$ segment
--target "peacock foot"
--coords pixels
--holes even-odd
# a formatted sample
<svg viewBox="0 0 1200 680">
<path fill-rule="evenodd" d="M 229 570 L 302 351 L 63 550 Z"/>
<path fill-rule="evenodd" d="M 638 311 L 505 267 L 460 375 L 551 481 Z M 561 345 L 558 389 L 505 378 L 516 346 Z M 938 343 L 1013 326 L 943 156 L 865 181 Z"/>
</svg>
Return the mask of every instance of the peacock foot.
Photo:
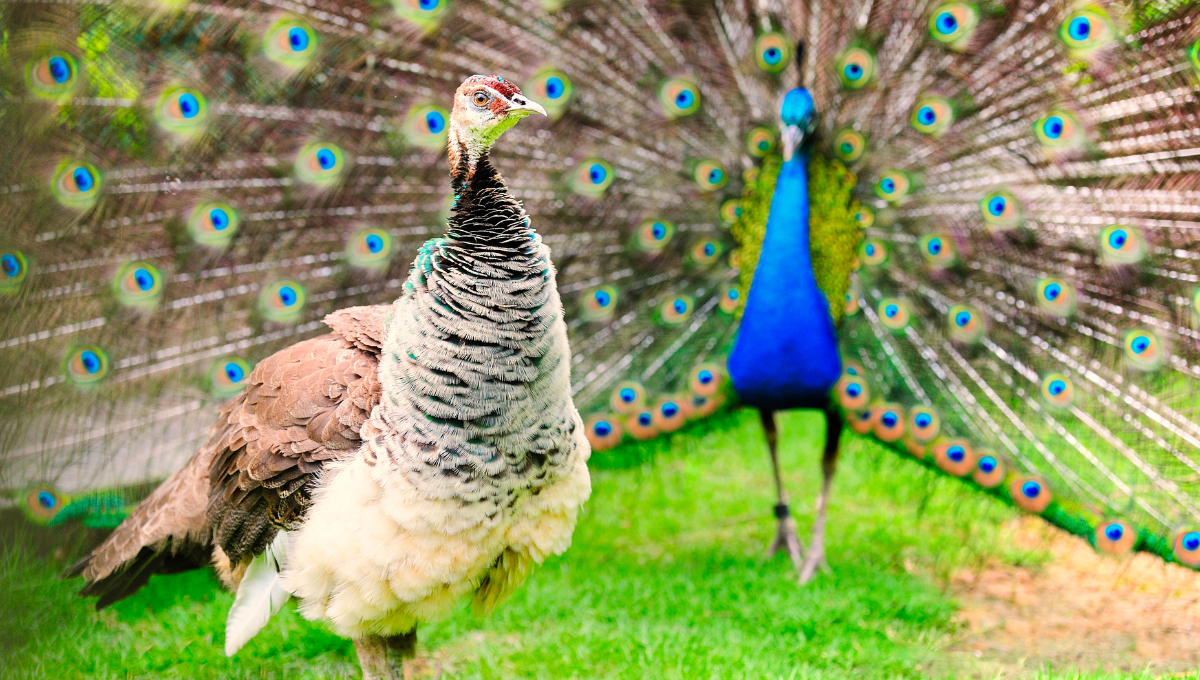
<svg viewBox="0 0 1200 680">
<path fill-rule="evenodd" d="M 798 567 L 799 577 L 799 583 L 802 585 L 806 584 L 812 580 L 818 570 L 825 571 L 829 570 L 828 564 L 826 560 L 823 548 L 816 547 L 810 550 L 802 566 Z"/>
<path fill-rule="evenodd" d="M 788 504 L 779 504 L 774 507 L 777 520 L 777 534 L 768 548 L 767 557 L 771 558 L 781 550 L 786 550 L 797 572 L 801 572 L 804 546 L 798 537 L 795 520 L 790 515 Z"/>
<path fill-rule="evenodd" d="M 404 680 L 403 660 L 414 657 L 416 648 L 416 629 L 404 634 L 389 637 L 377 636 L 368 636 L 353 640 L 363 674 L 363 680 Z"/>
<path fill-rule="evenodd" d="M 810 546 L 802 565 L 797 567 L 799 574 L 799 584 L 804 585 L 811 581 L 818 570 L 828 571 L 829 567 L 825 557 L 824 540 L 824 521 L 820 516 L 811 539 Z"/>
</svg>

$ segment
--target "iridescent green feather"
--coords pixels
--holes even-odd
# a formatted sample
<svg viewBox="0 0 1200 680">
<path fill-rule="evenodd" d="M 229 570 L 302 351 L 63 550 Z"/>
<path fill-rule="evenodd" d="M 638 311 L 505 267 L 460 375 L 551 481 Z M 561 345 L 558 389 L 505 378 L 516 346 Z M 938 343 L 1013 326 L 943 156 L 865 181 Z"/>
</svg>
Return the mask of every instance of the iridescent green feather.
<svg viewBox="0 0 1200 680">
<path fill-rule="evenodd" d="M 814 154 L 810 159 L 808 171 L 810 216 L 810 248 L 814 272 L 818 286 L 827 297 L 835 325 L 840 325 L 845 311 L 845 297 L 850 284 L 850 276 L 857 251 L 862 238 L 862 231 L 853 218 L 859 205 L 850 197 L 858 178 L 840 161 Z"/>
</svg>

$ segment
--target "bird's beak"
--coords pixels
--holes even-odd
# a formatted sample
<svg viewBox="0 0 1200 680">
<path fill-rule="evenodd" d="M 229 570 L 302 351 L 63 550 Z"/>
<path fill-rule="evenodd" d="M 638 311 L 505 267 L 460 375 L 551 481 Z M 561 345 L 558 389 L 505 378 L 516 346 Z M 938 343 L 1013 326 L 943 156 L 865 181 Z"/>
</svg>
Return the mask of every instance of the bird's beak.
<svg viewBox="0 0 1200 680">
<path fill-rule="evenodd" d="M 802 142 L 805 136 L 805 131 L 796 125 L 787 125 L 782 127 L 782 132 L 781 136 L 783 157 L 784 161 L 789 161 Z"/>
<path fill-rule="evenodd" d="M 513 106 L 510 106 L 506 113 L 518 113 L 521 115 L 528 115 L 532 113 L 537 113 L 543 115 L 547 115 L 545 109 L 539 104 L 531 100 L 526 99 L 522 97 L 513 98 Z"/>
</svg>

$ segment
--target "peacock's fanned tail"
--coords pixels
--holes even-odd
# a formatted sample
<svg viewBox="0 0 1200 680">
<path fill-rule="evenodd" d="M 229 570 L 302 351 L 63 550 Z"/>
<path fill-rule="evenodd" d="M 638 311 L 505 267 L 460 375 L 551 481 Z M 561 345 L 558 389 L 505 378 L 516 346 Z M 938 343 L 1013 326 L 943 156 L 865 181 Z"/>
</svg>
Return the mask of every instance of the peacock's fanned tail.
<svg viewBox="0 0 1200 680">
<path fill-rule="evenodd" d="M 949 474 L 965 478 L 1115 554 L 1141 549 L 1197 567 L 1200 561 L 1200 275 L 1200 224 L 1195 207 L 1200 174 L 1197 119 L 1196 4 L 1141 5 L 1015 2 L 996 9 L 980 5 L 875 3 L 858 31 L 823 44 L 838 77 L 824 90 L 830 137 L 826 152 L 844 159 L 859 176 L 866 236 L 842 334 L 848 374 L 837 388 L 854 426 Z M 982 19 L 989 12 L 992 35 L 985 46 L 939 34 L 939 20 L 964 28 Z"/>
<path fill-rule="evenodd" d="M 514 80 L 551 115 L 512 129 L 493 159 L 554 255 L 571 338 L 574 394 L 596 449 L 674 431 L 732 398 L 722 371 L 754 260 L 754 214 L 765 218 L 771 168 L 778 169 L 777 105 L 783 92 L 803 82 L 820 112 L 810 180 L 814 269 L 827 297 L 847 300 L 839 333 L 848 373 L 835 389 L 854 427 L 1118 552 L 1140 548 L 1195 566 L 1200 559 L 1200 275 L 1199 8 L 1195 3 L 1043 2 L 776 1 L 400 0 L 392 4 L 150 0 L 104 4 L 14 2 L 0 6 L 0 154 L 0 488 L 83 492 L 163 477 L 194 451 L 221 400 L 236 392 L 255 361 L 288 344 L 327 331 L 320 319 L 335 308 L 392 301 L 424 241 L 443 235 L 451 199 L 443 153 L 449 96 L 466 75 L 494 72 Z M 854 260 L 846 254 L 858 236 L 847 214 L 866 234 Z M 808 54 L 799 68 L 793 54 L 801 38 Z"/>
</svg>

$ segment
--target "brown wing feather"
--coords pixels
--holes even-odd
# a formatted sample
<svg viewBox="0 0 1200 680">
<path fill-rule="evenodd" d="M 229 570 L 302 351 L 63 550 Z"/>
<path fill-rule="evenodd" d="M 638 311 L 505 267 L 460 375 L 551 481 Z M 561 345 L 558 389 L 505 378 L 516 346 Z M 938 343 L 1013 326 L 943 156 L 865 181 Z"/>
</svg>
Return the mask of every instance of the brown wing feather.
<svg viewBox="0 0 1200 680">
<path fill-rule="evenodd" d="M 201 567 L 210 559 L 214 543 L 222 548 L 233 565 L 265 548 L 278 529 L 298 525 L 310 502 L 309 487 L 326 462 L 358 451 L 360 428 L 382 396 L 377 374 L 378 356 L 384 335 L 383 324 L 389 306 L 349 308 L 327 318 L 335 332 L 288 347 L 260 362 L 250 374 L 246 390 L 223 405 L 205 443 L 191 461 L 148 496 L 102 545 L 68 570 L 68 575 L 81 575 L 91 582 L 80 594 L 100 596 L 99 608 L 135 593 L 155 573 L 170 573 Z"/>
<path fill-rule="evenodd" d="M 342 309 L 327 315 L 323 321 L 337 333 L 362 350 L 378 355 L 382 349 L 386 333 L 384 324 L 393 305 L 360 306 Z"/>
<path fill-rule="evenodd" d="M 210 470 L 211 489 L 207 515 L 214 539 L 235 565 L 243 555 L 257 554 L 272 540 L 278 528 L 293 527 L 301 521 L 310 502 L 309 484 L 326 462 L 356 452 L 360 445 L 359 430 L 378 401 L 381 390 L 377 375 L 378 355 L 364 351 L 340 334 L 333 333 L 296 344 L 259 363 L 251 374 L 243 395 L 235 401 L 228 417 L 233 426 L 217 447 L 218 453 Z"/>
</svg>

